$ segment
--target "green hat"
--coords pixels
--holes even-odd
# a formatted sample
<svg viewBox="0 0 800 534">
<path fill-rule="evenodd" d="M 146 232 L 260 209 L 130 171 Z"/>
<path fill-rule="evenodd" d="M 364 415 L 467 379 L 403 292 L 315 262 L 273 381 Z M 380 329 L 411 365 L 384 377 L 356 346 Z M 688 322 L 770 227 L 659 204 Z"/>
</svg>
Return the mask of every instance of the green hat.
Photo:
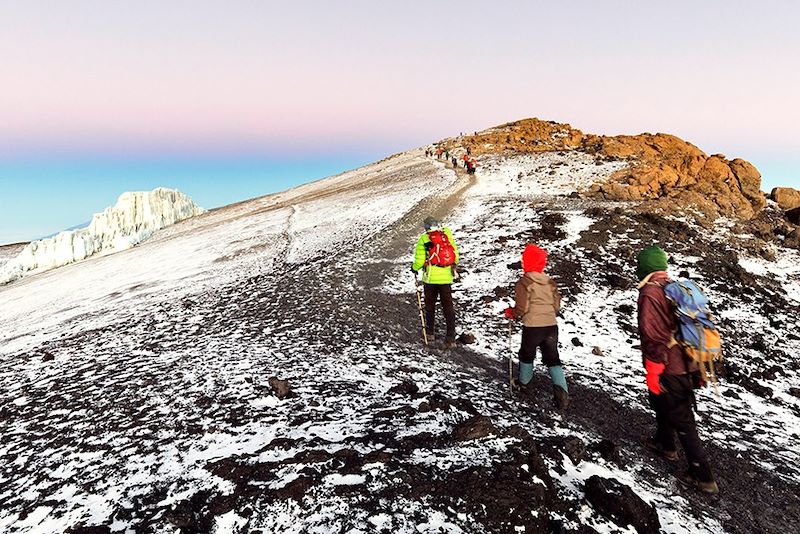
<svg viewBox="0 0 800 534">
<path fill-rule="evenodd" d="M 667 254 L 659 246 L 653 245 L 639 252 L 637 259 L 637 265 L 636 274 L 639 280 L 642 280 L 650 274 L 657 271 L 666 271 L 668 267 L 667 263 L 668 259 Z"/>
</svg>

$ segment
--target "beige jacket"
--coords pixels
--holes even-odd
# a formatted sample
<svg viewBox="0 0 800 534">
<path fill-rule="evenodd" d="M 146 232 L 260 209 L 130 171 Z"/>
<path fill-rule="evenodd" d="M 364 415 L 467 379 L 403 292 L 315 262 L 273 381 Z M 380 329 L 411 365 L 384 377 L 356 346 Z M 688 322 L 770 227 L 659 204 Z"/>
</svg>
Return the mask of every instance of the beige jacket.
<svg viewBox="0 0 800 534">
<path fill-rule="evenodd" d="M 513 310 L 515 318 L 520 319 L 526 327 L 535 327 L 551 326 L 557 324 L 556 315 L 560 311 L 561 296 L 554 281 L 547 274 L 530 272 L 522 276 L 515 286 L 515 306 Z"/>
</svg>

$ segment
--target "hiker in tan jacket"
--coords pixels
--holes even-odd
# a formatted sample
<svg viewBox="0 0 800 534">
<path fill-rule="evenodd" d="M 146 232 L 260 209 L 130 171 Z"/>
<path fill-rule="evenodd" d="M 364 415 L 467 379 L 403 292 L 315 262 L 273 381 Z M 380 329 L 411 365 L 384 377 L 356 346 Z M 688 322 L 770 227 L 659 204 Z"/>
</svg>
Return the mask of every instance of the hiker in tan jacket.
<svg viewBox="0 0 800 534">
<path fill-rule="evenodd" d="M 515 289 L 515 306 L 505 309 L 506 318 L 520 320 L 523 324 L 522 342 L 519 354 L 520 365 L 518 379 L 514 382 L 519 389 L 525 391 L 533 376 L 533 363 L 537 349 L 541 349 L 543 361 L 547 367 L 553 383 L 554 403 L 559 410 L 565 410 L 569 402 L 567 382 L 558 352 L 558 329 L 556 316 L 560 309 L 561 297 L 554 281 L 547 275 L 543 273 L 547 260 L 547 252 L 536 245 L 528 244 L 522 254 L 522 265 L 524 274 L 517 283 Z"/>
</svg>

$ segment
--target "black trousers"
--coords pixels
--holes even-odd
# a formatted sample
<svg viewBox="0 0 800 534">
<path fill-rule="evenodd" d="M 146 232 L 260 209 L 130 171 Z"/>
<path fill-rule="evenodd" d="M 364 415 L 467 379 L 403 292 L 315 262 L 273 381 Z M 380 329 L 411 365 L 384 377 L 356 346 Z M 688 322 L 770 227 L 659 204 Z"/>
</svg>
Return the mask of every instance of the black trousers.
<svg viewBox="0 0 800 534">
<path fill-rule="evenodd" d="M 521 347 L 518 354 L 521 363 L 533 363 L 536 355 L 537 349 L 541 349 L 543 363 L 548 367 L 561 365 L 558 350 L 558 325 L 554 325 L 543 327 L 523 327 Z"/>
<path fill-rule="evenodd" d="M 451 341 L 455 340 L 455 312 L 452 297 L 452 290 L 450 284 L 424 284 L 425 314 L 427 333 L 433 339 L 435 331 L 435 310 L 437 298 L 440 299 L 446 323 L 446 336 L 447 340 Z"/>
<path fill-rule="evenodd" d="M 712 481 L 713 477 L 704 447 L 698 435 L 693 411 L 694 397 L 692 382 L 689 375 L 672 375 L 662 374 L 660 380 L 661 393 L 656 395 L 649 391 L 649 402 L 655 412 L 657 429 L 655 439 L 665 450 L 670 451 L 676 450 L 675 437 L 676 431 L 689 463 L 689 470 L 693 476 L 704 482 Z"/>
</svg>

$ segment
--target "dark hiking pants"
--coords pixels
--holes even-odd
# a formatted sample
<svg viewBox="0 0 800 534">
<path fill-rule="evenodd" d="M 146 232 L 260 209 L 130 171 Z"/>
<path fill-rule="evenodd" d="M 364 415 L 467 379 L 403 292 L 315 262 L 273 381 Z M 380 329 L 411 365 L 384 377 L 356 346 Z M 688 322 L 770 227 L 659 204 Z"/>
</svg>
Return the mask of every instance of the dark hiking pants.
<svg viewBox="0 0 800 534">
<path fill-rule="evenodd" d="M 561 365 L 558 352 L 558 325 L 542 327 L 523 327 L 521 348 L 518 354 L 521 363 L 533 363 L 536 355 L 537 349 L 541 349 L 543 363 L 548 367 L 557 366 Z"/>
<path fill-rule="evenodd" d="M 428 334 L 433 340 L 435 331 L 435 310 L 437 298 L 441 299 L 441 303 L 446 323 L 446 338 L 449 342 L 455 340 L 455 312 L 452 297 L 451 284 L 424 284 L 424 292 L 426 324 Z"/>
<path fill-rule="evenodd" d="M 713 477 L 703 445 L 698 435 L 693 411 L 694 395 L 690 375 L 674 375 L 662 374 L 660 378 L 661 393 L 656 395 L 649 391 L 649 402 L 655 412 L 657 429 L 655 439 L 666 451 L 676 451 L 675 436 L 676 431 L 688 461 L 690 473 L 699 480 L 705 482 L 712 481 Z"/>
</svg>

